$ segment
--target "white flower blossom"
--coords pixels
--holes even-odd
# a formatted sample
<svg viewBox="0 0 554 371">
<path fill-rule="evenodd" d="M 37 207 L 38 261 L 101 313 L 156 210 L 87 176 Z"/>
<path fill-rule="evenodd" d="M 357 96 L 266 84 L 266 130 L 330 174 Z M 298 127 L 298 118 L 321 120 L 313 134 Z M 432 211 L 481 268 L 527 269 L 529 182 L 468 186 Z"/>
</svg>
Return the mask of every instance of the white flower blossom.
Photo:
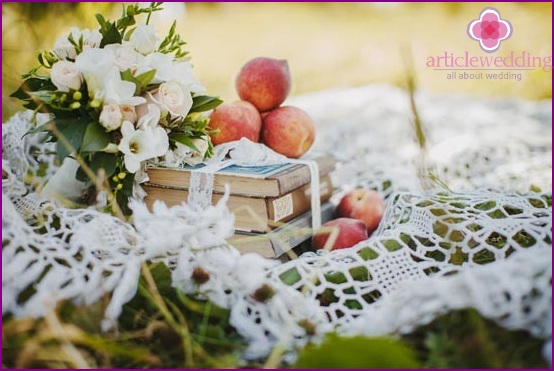
<svg viewBox="0 0 554 371">
<path fill-rule="evenodd" d="M 147 109 L 147 113 L 142 115 L 138 120 L 137 127 L 144 129 L 150 128 L 154 128 L 158 125 L 160 120 L 161 114 L 159 107 L 156 104 L 148 103 L 146 104 Z M 142 105 L 138 107 L 144 107 L 145 105 Z"/>
<path fill-rule="evenodd" d="M 204 158 L 209 147 L 208 140 L 209 140 L 206 136 L 201 138 L 197 138 L 192 140 L 193 144 L 197 150 L 192 150 L 189 156 L 183 160 L 188 164 L 194 166 L 199 164 L 203 162 Z"/>
<path fill-rule="evenodd" d="M 136 85 L 131 82 L 122 80 L 119 69 L 115 66 L 113 66 L 106 75 L 105 80 L 104 102 L 109 104 L 126 105 L 134 106 L 142 104 L 146 102 L 144 98 L 139 96 L 135 96 Z"/>
<path fill-rule="evenodd" d="M 192 150 L 191 148 L 181 143 L 177 142 L 176 141 L 174 150 L 169 150 L 165 155 L 163 159 L 160 163 L 163 166 L 176 167 L 184 163 L 190 157 Z"/>
<path fill-rule="evenodd" d="M 156 73 L 152 83 L 156 84 L 166 82 L 174 79 L 174 66 L 173 59 L 172 55 L 155 52 L 144 57 L 143 62 L 139 67 L 137 74 L 139 74 L 155 69 Z"/>
<path fill-rule="evenodd" d="M 129 43 L 133 46 L 135 50 L 145 55 L 153 52 L 157 50 L 163 40 L 156 34 L 153 26 L 151 25 L 139 24 L 133 32 L 129 39 Z"/>
<path fill-rule="evenodd" d="M 130 105 L 121 105 L 120 108 L 122 114 L 125 121 L 129 121 L 134 124 L 137 120 L 137 115 L 135 107 Z"/>
<path fill-rule="evenodd" d="M 176 81 L 187 88 L 192 92 L 198 94 L 202 94 L 206 93 L 206 89 L 194 76 L 192 71 L 192 67 L 190 62 L 186 61 L 186 62 L 175 63 L 172 68 L 173 78 Z"/>
<path fill-rule="evenodd" d="M 131 173 L 135 173 L 139 170 L 141 162 L 146 160 L 164 155 L 167 151 L 169 146 L 169 142 L 167 134 L 164 129 L 158 126 L 154 128 L 149 127 L 144 130 L 140 129 L 136 130 L 133 124 L 128 121 L 122 123 L 121 132 L 123 136 L 118 147 L 119 151 L 124 154 L 124 161 L 126 169 Z"/>
<path fill-rule="evenodd" d="M 123 116 L 120 107 L 114 104 L 108 104 L 104 105 L 101 113 L 99 119 L 100 124 L 108 131 L 112 131 L 118 129 L 121 125 L 123 121 Z"/>
<path fill-rule="evenodd" d="M 102 38 L 102 34 L 97 30 L 92 30 L 86 29 L 80 30 L 76 27 L 72 27 L 69 34 L 58 38 L 54 46 L 54 51 L 60 59 L 75 59 L 77 54 L 74 45 L 69 40 L 70 34 L 77 44 L 82 36 L 83 38 L 83 48 L 96 48 L 100 45 Z"/>
<path fill-rule="evenodd" d="M 159 86 L 158 90 L 153 93 L 147 93 L 150 99 L 154 101 L 160 108 L 162 115 L 169 114 L 172 119 L 186 117 L 193 104 L 191 93 L 187 88 L 176 82 L 170 81 L 171 82 L 163 83 Z"/>
<path fill-rule="evenodd" d="M 81 89 L 82 80 L 82 76 L 77 67 L 75 63 L 63 60 L 57 62 L 52 66 L 51 73 L 51 78 L 52 82 L 60 91 L 65 92 L 69 92 L 70 89 L 77 90 Z"/>
<path fill-rule="evenodd" d="M 88 87 L 89 95 L 94 99 L 103 100 L 105 92 L 106 75 L 115 65 L 115 61 L 113 53 L 109 50 L 97 48 L 90 48 L 85 50 L 77 56 L 75 63 L 80 71 L 83 75 Z M 120 77 L 117 79 L 121 80 Z"/>
<path fill-rule="evenodd" d="M 133 74 L 137 73 L 138 68 L 143 65 L 145 57 L 134 49 L 133 46 L 128 43 L 122 44 L 110 44 L 105 46 L 105 48 L 113 53 L 115 63 L 121 71 L 130 70 Z"/>
<path fill-rule="evenodd" d="M 161 83 L 173 81 L 180 84 L 192 92 L 199 94 L 204 94 L 206 90 L 193 75 L 191 63 L 189 61 L 181 62 L 174 61 L 171 55 L 156 52 L 148 55 L 143 59 L 143 63 L 139 67 L 137 74 L 141 74 L 150 70 L 155 69 L 156 73 L 152 83 Z"/>
</svg>

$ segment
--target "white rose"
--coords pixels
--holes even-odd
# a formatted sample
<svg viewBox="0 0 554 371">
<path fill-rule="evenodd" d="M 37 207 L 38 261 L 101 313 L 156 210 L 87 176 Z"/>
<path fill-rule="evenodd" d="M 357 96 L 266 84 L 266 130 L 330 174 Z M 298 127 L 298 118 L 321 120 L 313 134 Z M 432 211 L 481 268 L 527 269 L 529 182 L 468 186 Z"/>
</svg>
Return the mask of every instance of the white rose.
<svg viewBox="0 0 554 371">
<path fill-rule="evenodd" d="M 75 63 L 83 75 L 86 81 L 90 96 L 94 99 L 102 100 L 105 93 L 105 82 L 107 73 L 115 66 L 114 55 L 109 50 L 97 48 L 87 48 L 82 53 L 77 56 Z"/>
<path fill-rule="evenodd" d="M 193 102 L 191 94 L 189 90 L 176 82 L 167 82 L 160 85 L 156 93 L 151 96 L 152 100 L 158 104 L 163 115 L 169 113 L 172 119 L 179 118 L 185 118 L 192 106 Z"/>
<path fill-rule="evenodd" d="M 200 84 L 198 80 L 193 76 L 191 63 L 187 61 L 188 62 L 184 62 L 176 63 L 173 67 L 173 79 L 189 89 L 192 92 L 199 94 L 204 94 L 206 91 L 205 87 Z"/>
<path fill-rule="evenodd" d="M 120 71 L 124 71 L 130 69 L 133 74 L 137 71 L 138 67 L 144 64 L 144 56 L 134 50 L 132 46 L 128 44 L 111 44 L 105 46 L 105 49 L 109 50 L 113 53 L 114 57 L 114 61 L 120 70 Z"/>
<path fill-rule="evenodd" d="M 100 46 L 103 37 L 101 33 L 97 30 L 93 30 L 85 29 L 82 32 L 83 39 L 83 43 L 85 47 L 96 48 Z"/>
<path fill-rule="evenodd" d="M 76 55 L 76 51 L 74 47 L 68 39 L 68 36 L 60 36 L 56 41 L 54 47 L 54 51 L 57 56 L 61 59 L 75 59 Z"/>
<path fill-rule="evenodd" d="M 72 27 L 69 34 L 59 37 L 56 41 L 54 47 L 54 51 L 60 59 L 76 59 L 76 51 L 74 46 L 69 40 L 69 36 L 72 36 L 73 39 L 77 44 L 82 36 L 83 38 L 83 47 L 97 48 L 101 43 L 102 37 L 101 33 L 97 30 L 91 30 L 87 29 L 81 30 L 75 27 Z"/>
<path fill-rule="evenodd" d="M 145 55 L 153 52 L 157 50 L 161 43 L 162 39 L 156 35 L 154 28 L 152 25 L 139 24 L 133 32 L 128 42 L 140 53 Z"/>
<path fill-rule="evenodd" d="M 152 81 L 153 84 L 161 83 L 169 81 L 174 79 L 174 70 L 173 59 L 172 55 L 155 52 L 145 56 L 143 62 L 136 73 L 139 74 L 152 70 L 156 70 L 156 74 Z"/>
<path fill-rule="evenodd" d="M 81 86 L 82 82 L 82 77 L 80 72 L 76 65 L 72 62 L 66 61 L 57 61 L 52 67 L 51 72 L 51 78 L 52 82 L 60 91 L 65 92 L 69 92 L 70 89 L 79 90 Z"/>
<path fill-rule="evenodd" d="M 138 119 L 137 128 L 143 128 L 145 129 L 149 127 L 152 128 L 157 127 L 160 121 L 161 114 L 160 109 L 156 104 L 148 103 L 137 107 L 140 114 Z"/>
<path fill-rule="evenodd" d="M 129 121 L 134 124 L 137 120 L 137 114 L 134 106 L 128 105 L 124 105 L 120 107 L 120 108 L 123 118 L 125 121 Z"/>
<path fill-rule="evenodd" d="M 118 129 L 121 125 L 123 121 L 123 116 L 119 106 L 112 104 L 108 104 L 103 107 L 99 120 L 101 125 L 108 131 L 112 131 Z"/>
</svg>

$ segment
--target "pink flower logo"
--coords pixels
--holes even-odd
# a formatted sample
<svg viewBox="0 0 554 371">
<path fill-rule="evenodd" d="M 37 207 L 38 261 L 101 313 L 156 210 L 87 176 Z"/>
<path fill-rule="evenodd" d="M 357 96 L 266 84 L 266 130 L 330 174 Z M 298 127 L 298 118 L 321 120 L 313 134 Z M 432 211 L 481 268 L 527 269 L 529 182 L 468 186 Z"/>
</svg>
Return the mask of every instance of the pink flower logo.
<svg viewBox="0 0 554 371">
<path fill-rule="evenodd" d="M 494 52 L 499 48 L 501 41 L 508 39 L 512 33 L 512 26 L 508 21 L 501 19 L 498 10 L 491 8 L 485 8 L 481 13 L 479 19 L 473 21 L 469 23 L 467 31 L 468 35 L 473 39 L 478 40 L 481 47 L 485 52 Z"/>
</svg>

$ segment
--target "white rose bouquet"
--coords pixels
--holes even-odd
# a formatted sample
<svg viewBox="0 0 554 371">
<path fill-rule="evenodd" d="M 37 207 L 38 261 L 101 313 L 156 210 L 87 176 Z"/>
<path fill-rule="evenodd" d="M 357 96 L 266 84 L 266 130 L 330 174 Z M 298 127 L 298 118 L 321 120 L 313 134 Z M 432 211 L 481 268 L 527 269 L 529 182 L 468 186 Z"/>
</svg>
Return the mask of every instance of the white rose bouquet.
<svg viewBox="0 0 554 371">
<path fill-rule="evenodd" d="M 196 162 L 212 155 L 213 150 L 206 112 L 218 106 L 222 100 L 204 94 L 204 89 L 193 76 L 188 54 L 182 47 L 186 44 L 175 31 L 175 21 L 165 38 L 159 37 L 149 23 L 150 14 L 161 9 L 162 3 L 155 2 L 143 8 L 137 4 L 124 7 L 122 17 L 114 23 L 96 14 L 100 27 L 96 30 L 71 29 L 69 35 L 58 38 L 52 51 L 40 52 L 37 57 L 40 65 L 23 76 L 24 82 L 12 96 L 24 101 L 24 107 L 39 112 L 46 112 L 52 115 L 51 121 L 34 130 L 50 132 L 52 141 L 56 141 L 57 154 L 62 162 L 68 155 L 79 160 L 80 166 L 75 176 L 78 180 L 88 182 L 93 186 L 92 171 L 97 175 L 102 168 L 113 195 L 111 202 L 116 202 L 124 212 L 129 212 L 127 205 L 135 183 L 135 175 L 145 161 L 163 157 Z M 145 24 L 137 24 L 135 17 L 147 15 Z"/>
</svg>

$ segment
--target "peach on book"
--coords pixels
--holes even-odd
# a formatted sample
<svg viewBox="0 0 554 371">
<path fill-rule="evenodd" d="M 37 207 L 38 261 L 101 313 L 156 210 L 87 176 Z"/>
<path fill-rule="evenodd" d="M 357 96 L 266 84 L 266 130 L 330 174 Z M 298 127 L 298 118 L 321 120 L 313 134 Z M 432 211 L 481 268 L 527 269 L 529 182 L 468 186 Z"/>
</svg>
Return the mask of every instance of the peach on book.
<svg viewBox="0 0 554 371">
<path fill-rule="evenodd" d="M 243 101 L 235 101 L 237 102 L 224 103 L 214 110 L 210 117 L 209 129 L 219 129 L 218 133 L 211 136 L 212 143 L 216 145 L 240 139 L 244 137 L 254 142 L 258 142 L 262 125 L 260 115 L 256 108 L 250 103 Z"/>
<path fill-rule="evenodd" d="M 360 220 L 349 218 L 339 218 L 323 224 L 322 227 L 329 231 L 316 231 L 312 239 L 312 248 L 314 251 L 319 250 L 324 248 L 329 238 L 333 235 L 331 231 L 333 227 L 338 229 L 338 234 L 330 250 L 342 249 L 351 247 L 362 241 L 366 240 L 368 236 L 367 230 L 365 224 Z"/>
<path fill-rule="evenodd" d="M 359 188 L 357 188 L 345 194 L 338 205 L 336 213 L 338 217 L 345 217 L 358 219 L 364 222 L 367 228 L 369 234 L 371 234 L 378 226 L 383 216 L 385 207 L 384 202 L 376 191 Z"/>
<path fill-rule="evenodd" d="M 236 78 L 235 85 L 237 91 L 240 98 L 251 103 L 261 112 L 265 112 L 273 109 L 281 105 L 285 100 L 290 90 L 291 84 L 289 67 L 287 61 L 264 57 L 260 57 L 251 60 L 244 65 Z"/>
<path fill-rule="evenodd" d="M 298 158 L 308 151 L 315 139 L 315 126 L 308 114 L 299 108 L 292 106 L 285 106 L 274 109 L 264 116 L 261 136 L 262 142 L 275 151 L 290 158 Z"/>
</svg>

